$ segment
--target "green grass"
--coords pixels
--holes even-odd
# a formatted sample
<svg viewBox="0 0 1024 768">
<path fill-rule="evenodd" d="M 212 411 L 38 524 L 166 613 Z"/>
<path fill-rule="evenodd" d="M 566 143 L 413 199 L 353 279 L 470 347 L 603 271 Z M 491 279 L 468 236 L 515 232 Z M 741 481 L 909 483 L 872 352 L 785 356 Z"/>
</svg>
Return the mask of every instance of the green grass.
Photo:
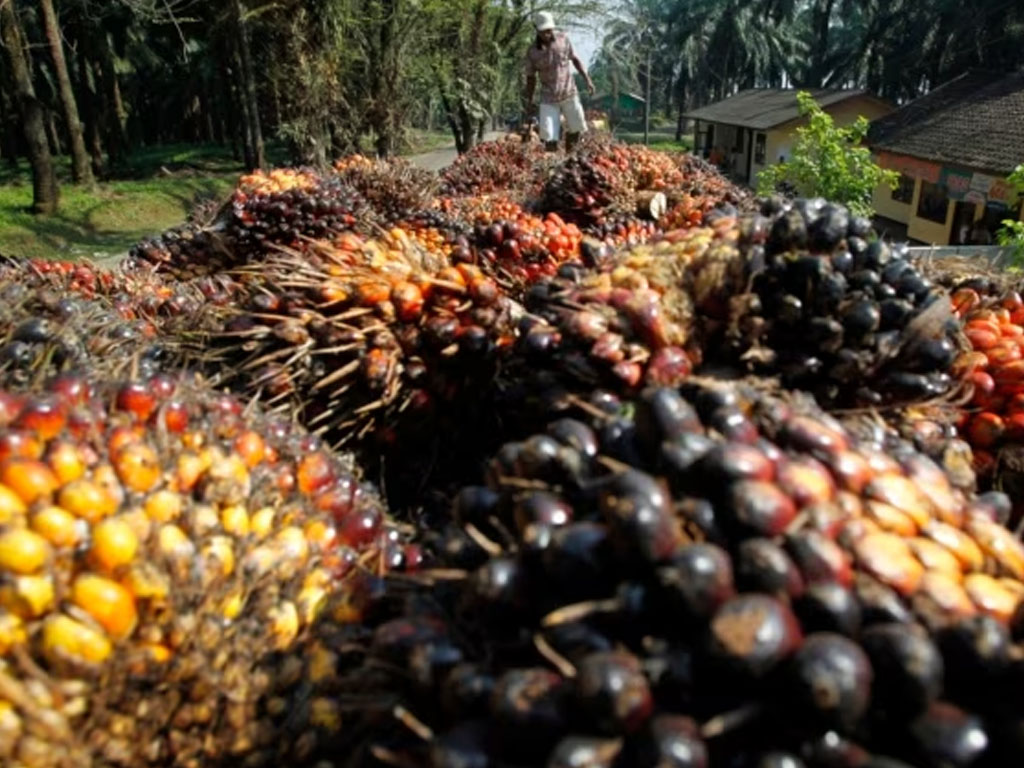
<svg viewBox="0 0 1024 768">
<path fill-rule="evenodd" d="M 670 152 L 688 152 L 692 151 L 693 145 L 692 137 L 684 137 L 683 140 L 678 142 L 673 139 L 663 140 L 651 141 L 649 145 L 651 149 Z"/>
<path fill-rule="evenodd" d="M 219 145 L 167 145 L 137 149 L 116 172 L 116 178 L 89 189 L 71 185 L 69 161 L 62 157 L 57 171 L 62 190 L 58 212 L 52 216 L 35 216 L 28 211 L 32 199 L 31 172 L 25 161 L 14 167 L 0 164 L 0 254 L 33 258 L 78 259 L 104 259 L 123 254 L 141 239 L 182 223 L 195 205 L 209 199 L 222 200 L 228 197 L 243 169 L 240 163 L 231 157 L 230 149 Z M 450 134 L 411 129 L 405 153 L 412 154 L 439 149 L 451 143 Z M 276 166 L 289 164 L 285 147 L 272 142 L 267 145 L 268 164 Z"/>
<path fill-rule="evenodd" d="M 225 199 L 233 187 L 242 169 L 228 170 L 229 163 L 219 159 L 190 168 L 180 168 L 161 175 L 157 170 L 195 161 L 195 155 L 186 160 L 172 160 L 165 156 L 155 171 L 143 171 L 154 158 L 132 158 L 139 165 L 127 172 L 136 177 L 101 183 L 90 189 L 62 183 L 58 212 L 51 216 L 37 216 L 28 211 L 33 196 L 28 168 L 6 169 L 0 179 L 0 254 L 33 258 L 77 259 L 82 258 L 100 259 L 123 253 L 141 239 L 183 222 L 194 206 L 206 199 Z"/>
<path fill-rule="evenodd" d="M 651 130 L 649 134 L 649 146 L 653 149 L 664 151 L 691 151 L 693 141 L 692 136 L 683 135 L 681 142 L 675 142 L 675 130 L 662 132 Z M 615 137 L 623 142 L 634 144 L 643 144 L 643 135 L 642 131 L 638 133 L 632 132 L 616 132 Z"/>
</svg>

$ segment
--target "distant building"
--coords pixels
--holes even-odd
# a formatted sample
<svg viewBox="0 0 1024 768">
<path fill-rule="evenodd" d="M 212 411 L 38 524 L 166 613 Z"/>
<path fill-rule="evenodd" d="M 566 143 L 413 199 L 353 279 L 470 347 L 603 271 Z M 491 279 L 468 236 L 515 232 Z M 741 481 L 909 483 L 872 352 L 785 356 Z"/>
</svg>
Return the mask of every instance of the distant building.
<svg viewBox="0 0 1024 768">
<path fill-rule="evenodd" d="M 689 112 L 683 116 L 694 121 L 694 152 L 706 158 L 713 159 L 736 181 L 755 186 L 757 175 L 768 165 L 789 159 L 796 136 L 795 129 L 807 123 L 798 111 L 797 92 L 806 90 L 838 126 L 850 125 L 861 115 L 873 120 L 891 112 L 894 107 L 862 90 L 841 89 L 779 89 L 759 88 L 741 91 L 733 96 Z"/>
<path fill-rule="evenodd" d="M 1021 204 L 1005 178 L 1024 160 L 1024 72 L 1009 75 L 972 70 L 872 123 L 867 139 L 881 166 L 901 172 L 899 187 L 894 190 L 881 186 L 874 194 L 874 205 L 879 215 L 906 227 L 906 234 L 910 239 L 939 245 L 958 244 L 989 244 L 1003 219 L 1022 217 Z"/>
<path fill-rule="evenodd" d="M 614 114 L 619 117 L 631 118 L 638 117 L 643 115 L 645 101 L 643 97 L 631 92 L 620 91 L 616 99 L 612 94 L 599 94 L 588 101 L 588 107 L 610 114 Z"/>
</svg>

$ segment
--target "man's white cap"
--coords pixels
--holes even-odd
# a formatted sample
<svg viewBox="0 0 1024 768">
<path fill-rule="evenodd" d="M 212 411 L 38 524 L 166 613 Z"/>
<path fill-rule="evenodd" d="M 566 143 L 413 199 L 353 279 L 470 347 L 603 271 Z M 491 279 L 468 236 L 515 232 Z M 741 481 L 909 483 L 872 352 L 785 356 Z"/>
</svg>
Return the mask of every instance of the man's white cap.
<svg viewBox="0 0 1024 768">
<path fill-rule="evenodd" d="M 535 15 L 534 24 L 537 31 L 541 32 L 554 29 L 555 25 L 554 19 L 551 13 L 547 12 L 539 12 Z"/>
</svg>

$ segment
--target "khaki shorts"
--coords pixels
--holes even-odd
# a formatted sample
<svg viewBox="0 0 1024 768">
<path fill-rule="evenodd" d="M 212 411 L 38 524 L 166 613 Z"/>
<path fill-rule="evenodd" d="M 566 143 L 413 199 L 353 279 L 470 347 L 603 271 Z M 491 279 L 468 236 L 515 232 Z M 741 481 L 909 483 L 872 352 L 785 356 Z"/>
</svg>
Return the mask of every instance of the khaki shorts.
<svg viewBox="0 0 1024 768">
<path fill-rule="evenodd" d="M 561 133 L 560 117 L 565 116 L 567 133 L 582 133 L 586 131 L 586 121 L 583 108 L 578 95 L 553 104 L 541 103 L 539 109 L 539 132 L 541 140 L 546 143 L 559 140 Z"/>
</svg>

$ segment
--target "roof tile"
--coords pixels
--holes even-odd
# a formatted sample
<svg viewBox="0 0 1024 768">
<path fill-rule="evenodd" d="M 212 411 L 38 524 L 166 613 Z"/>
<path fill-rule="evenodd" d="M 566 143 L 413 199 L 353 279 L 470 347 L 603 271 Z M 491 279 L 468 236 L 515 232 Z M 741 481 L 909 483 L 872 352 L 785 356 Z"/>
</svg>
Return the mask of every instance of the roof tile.
<svg viewBox="0 0 1024 768">
<path fill-rule="evenodd" d="M 1002 176 L 1008 175 L 1017 165 L 1024 162 L 1024 72 L 1006 75 L 978 70 L 973 70 L 940 86 L 896 111 L 873 122 L 866 139 L 872 148 L 932 161 L 957 165 Z"/>
<path fill-rule="evenodd" d="M 767 130 L 800 117 L 796 95 L 801 90 L 807 90 L 819 105 L 824 107 L 868 93 L 862 89 L 798 89 L 756 88 L 739 91 L 736 95 L 684 114 L 687 118 L 709 122 L 715 122 L 762 130 Z"/>
</svg>

